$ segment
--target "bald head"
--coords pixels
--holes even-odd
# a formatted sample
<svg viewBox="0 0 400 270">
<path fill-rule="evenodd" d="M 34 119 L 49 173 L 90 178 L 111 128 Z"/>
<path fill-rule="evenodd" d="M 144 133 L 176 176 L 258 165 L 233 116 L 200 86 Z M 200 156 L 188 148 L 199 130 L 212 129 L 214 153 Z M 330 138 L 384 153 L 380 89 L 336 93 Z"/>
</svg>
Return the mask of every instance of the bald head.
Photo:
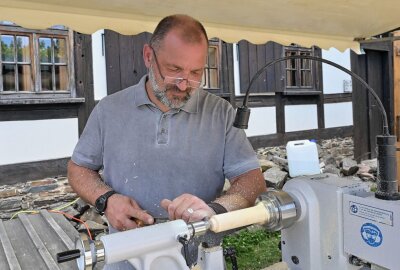
<svg viewBox="0 0 400 270">
<path fill-rule="evenodd" d="M 163 42 L 166 35 L 173 30 L 178 35 L 180 39 L 186 43 L 191 44 L 199 44 L 203 42 L 208 43 L 208 38 L 205 30 L 203 26 L 200 22 L 190 16 L 178 14 L 174 15 L 168 16 L 161 20 L 157 26 L 150 41 L 150 45 L 156 50 L 157 50 L 161 47 Z"/>
</svg>

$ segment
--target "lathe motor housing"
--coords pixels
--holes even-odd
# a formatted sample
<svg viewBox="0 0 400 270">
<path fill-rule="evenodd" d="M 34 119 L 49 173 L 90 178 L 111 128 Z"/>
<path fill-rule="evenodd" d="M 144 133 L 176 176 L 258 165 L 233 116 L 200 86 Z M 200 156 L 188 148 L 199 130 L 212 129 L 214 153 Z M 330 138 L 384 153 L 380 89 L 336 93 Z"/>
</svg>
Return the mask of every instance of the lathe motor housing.
<svg viewBox="0 0 400 270">
<path fill-rule="evenodd" d="M 282 189 L 294 199 L 298 213 L 298 219 L 291 227 L 282 230 L 282 258 L 288 265 L 291 270 L 315 270 L 319 269 L 330 270 L 353 270 L 360 269 L 360 265 L 352 265 L 349 259 L 354 255 L 363 262 L 389 269 L 400 269 L 396 253 L 400 248 L 400 242 L 398 238 L 400 234 L 400 202 L 376 199 L 367 184 L 357 179 L 339 177 L 332 174 L 321 174 L 317 175 L 299 177 L 289 181 Z"/>
</svg>

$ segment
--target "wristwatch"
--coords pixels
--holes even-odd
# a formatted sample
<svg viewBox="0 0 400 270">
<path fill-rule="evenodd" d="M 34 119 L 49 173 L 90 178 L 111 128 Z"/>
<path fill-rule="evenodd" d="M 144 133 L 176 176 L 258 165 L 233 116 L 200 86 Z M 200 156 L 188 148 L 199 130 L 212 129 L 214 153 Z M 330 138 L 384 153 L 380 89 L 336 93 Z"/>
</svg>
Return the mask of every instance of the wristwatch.
<svg viewBox="0 0 400 270">
<path fill-rule="evenodd" d="M 95 208 L 98 213 L 103 214 L 106 209 L 107 205 L 107 201 L 109 197 L 116 193 L 114 190 L 110 190 L 97 198 L 95 202 Z"/>
</svg>

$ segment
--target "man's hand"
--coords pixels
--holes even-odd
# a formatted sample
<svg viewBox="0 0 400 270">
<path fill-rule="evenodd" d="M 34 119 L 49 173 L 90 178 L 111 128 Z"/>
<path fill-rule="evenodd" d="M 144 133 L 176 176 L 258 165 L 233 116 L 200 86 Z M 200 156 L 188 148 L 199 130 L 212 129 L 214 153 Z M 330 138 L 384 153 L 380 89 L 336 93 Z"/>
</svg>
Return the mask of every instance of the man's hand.
<svg viewBox="0 0 400 270">
<path fill-rule="evenodd" d="M 139 227 L 145 224 L 153 224 L 154 220 L 153 217 L 140 208 L 138 204 L 132 198 L 119 194 L 114 194 L 108 198 L 105 214 L 111 226 L 120 231 Z M 83 199 L 93 205 L 94 205 L 97 198 L 111 189 L 102 180 L 98 172 L 78 165 L 71 161 L 68 162 L 68 179 L 71 186 L 76 193 Z"/>
<path fill-rule="evenodd" d="M 105 214 L 110 224 L 117 230 L 122 231 L 139 227 L 143 224 L 153 224 L 154 222 L 153 217 L 140 208 L 138 204 L 132 198 L 119 194 L 115 194 L 108 198 Z"/>
<path fill-rule="evenodd" d="M 172 201 L 167 199 L 161 200 L 161 206 L 168 212 L 170 220 L 181 219 L 187 222 L 194 222 L 199 221 L 207 217 L 210 217 L 216 214 L 204 201 L 197 197 L 193 195 L 189 194 L 184 194 L 179 196 Z"/>
<path fill-rule="evenodd" d="M 260 169 L 254 169 L 236 177 L 236 178 L 231 179 L 231 186 L 227 193 L 213 201 L 223 206 L 228 211 L 232 211 L 248 207 L 253 206 L 256 199 L 261 193 L 266 191 L 265 181 L 261 172 Z M 170 220 L 181 219 L 185 220 L 187 222 L 192 222 L 199 221 L 207 217 L 208 218 L 216 214 L 202 199 L 190 194 L 184 194 L 179 196 L 172 201 L 165 199 L 161 201 L 161 206 L 168 212 Z"/>
</svg>

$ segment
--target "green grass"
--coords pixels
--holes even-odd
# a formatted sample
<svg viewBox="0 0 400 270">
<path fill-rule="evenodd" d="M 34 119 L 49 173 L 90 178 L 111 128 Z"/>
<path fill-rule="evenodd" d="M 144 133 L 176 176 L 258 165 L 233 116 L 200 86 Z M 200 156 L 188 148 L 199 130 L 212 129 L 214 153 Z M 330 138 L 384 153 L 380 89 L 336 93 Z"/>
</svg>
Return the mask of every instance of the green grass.
<svg viewBox="0 0 400 270">
<path fill-rule="evenodd" d="M 234 247 L 236 251 L 237 262 L 238 264 L 238 269 L 243 270 L 259 270 L 278 262 L 281 260 L 281 252 L 278 247 L 281 238 L 279 232 L 269 233 L 262 229 L 251 231 L 244 229 L 239 232 L 225 237 L 223 240 L 223 247 Z M 226 260 L 228 270 L 232 268 L 230 259 Z"/>
</svg>

